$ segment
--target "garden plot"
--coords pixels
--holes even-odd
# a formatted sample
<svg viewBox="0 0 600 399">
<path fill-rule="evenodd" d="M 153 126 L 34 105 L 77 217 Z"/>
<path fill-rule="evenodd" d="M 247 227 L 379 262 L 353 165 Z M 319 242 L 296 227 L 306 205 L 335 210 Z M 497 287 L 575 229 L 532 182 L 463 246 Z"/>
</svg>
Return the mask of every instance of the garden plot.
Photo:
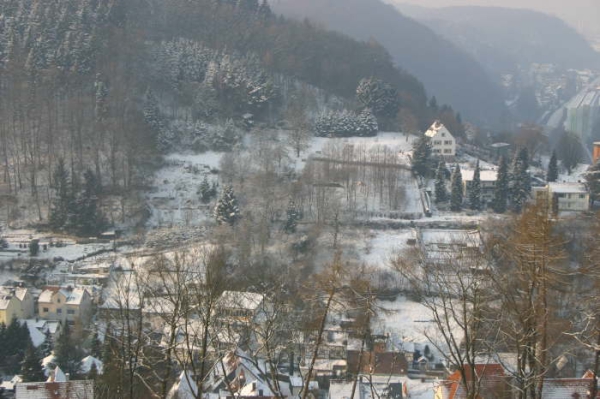
<svg viewBox="0 0 600 399">
<path fill-rule="evenodd" d="M 402 135 L 389 133 L 372 138 L 331 139 L 310 157 L 303 173 L 304 180 L 312 183 L 310 198 L 338 197 L 339 208 L 359 218 L 419 219 L 424 214 L 420 191 L 410 169 L 410 156 L 411 140 L 406 140 Z M 309 208 L 309 215 L 318 218 L 321 208 L 317 202 L 315 210 Z"/>
<path fill-rule="evenodd" d="M 165 157 L 165 166 L 158 171 L 154 177 L 153 190 L 145 194 L 150 213 L 150 217 L 147 224 L 152 227 L 197 226 L 203 224 L 210 213 L 210 206 L 201 202 L 199 188 L 202 181 L 206 177 L 210 184 L 218 181 L 214 171 L 218 168 L 222 153 L 208 152 L 200 154 L 171 154 Z"/>
</svg>

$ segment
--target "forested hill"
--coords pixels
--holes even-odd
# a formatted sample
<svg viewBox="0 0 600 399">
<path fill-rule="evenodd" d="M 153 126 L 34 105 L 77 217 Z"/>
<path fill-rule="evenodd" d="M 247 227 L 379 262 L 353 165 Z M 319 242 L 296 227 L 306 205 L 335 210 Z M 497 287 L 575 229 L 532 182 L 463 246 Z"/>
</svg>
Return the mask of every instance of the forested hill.
<svg viewBox="0 0 600 399">
<path fill-rule="evenodd" d="M 413 113 L 423 127 L 430 119 L 424 86 L 411 75 L 396 68 L 385 48 L 372 41 L 359 42 L 341 34 L 327 31 L 308 22 L 298 22 L 276 17 L 265 2 L 249 0 L 4 0 L 0 4 L 0 146 L 3 180 L 12 190 L 28 187 L 37 199 L 40 182 L 51 183 L 53 167 L 61 157 L 65 160 L 75 180 L 87 168 L 93 170 L 103 185 L 118 189 L 144 183 L 150 161 L 159 153 L 180 144 L 201 150 L 230 148 L 246 115 L 253 114 L 254 122 L 274 125 L 284 119 L 290 99 L 295 97 L 303 84 L 321 104 L 335 98 L 339 106 L 352 108 L 356 89 L 362 78 L 375 77 L 391 85 L 401 100 L 399 106 Z M 313 106 L 312 116 L 323 107 Z"/>
<path fill-rule="evenodd" d="M 470 53 L 489 70 L 495 74 L 514 70 L 519 65 L 527 66 L 533 63 L 551 63 L 566 68 L 592 68 L 600 65 L 600 56 L 582 36 L 560 19 L 541 13 L 529 10 L 492 7 L 465 7 L 428 8 L 405 4 L 398 4 L 398 8 L 403 12 L 429 26 L 438 33 Z"/>
<path fill-rule="evenodd" d="M 390 51 L 396 63 L 420 79 L 425 85 L 427 92 L 434 95 L 442 102 L 450 104 L 470 120 L 496 125 L 501 121 L 505 111 L 501 92 L 481 66 L 472 58 L 450 42 L 440 37 L 428 27 L 399 13 L 396 9 L 378 0 L 273 0 L 273 8 L 276 12 L 301 19 L 306 17 L 322 23 L 329 28 L 348 34 L 360 40 L 367 40 L 372 36 Z"/>
</svg>

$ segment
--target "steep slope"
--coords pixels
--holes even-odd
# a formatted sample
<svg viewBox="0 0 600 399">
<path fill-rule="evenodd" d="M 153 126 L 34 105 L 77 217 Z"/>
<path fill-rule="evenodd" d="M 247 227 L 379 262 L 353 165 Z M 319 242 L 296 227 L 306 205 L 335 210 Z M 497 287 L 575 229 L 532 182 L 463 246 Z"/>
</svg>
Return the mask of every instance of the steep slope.
<svg viewBox="0 0 600 399">
<path fill-rule="evenodd" d="M 435 31 L 469 53 L 494 74 L 515 70 L 518 65 L 527 66 L 533 63 L 550 63 L 566 68 L 592 68 L 600 65 L 600 56 L 582 36 L 560 19 L 541 13 L 529 10 L 491 7 L 462 7 L 428 8 L 405 4 L 397 4 L 399 10 L 429 26 Z"/>
<path fill-rule="evenodd" d="M 429 95 L 435 95 L 440 103 L 449 103 L 464 116 L 468 119 L 497 126 L 504 114 L 504 107 L 499 89 L 491 81 L 482 67 L 471 58 L 449 42 L 441 38 L 428 27 L 402 15 L 391 6 L 385 4 L 378 0 L 274 0 L 272 6 L 275 12 L 300 19 L 307 18 L 317 21 L 331 29 L 343 32 L 361 40 L 373 38 L 389 50 L 397 64 L 416 76 L 424 83 Z"/>
</svg>

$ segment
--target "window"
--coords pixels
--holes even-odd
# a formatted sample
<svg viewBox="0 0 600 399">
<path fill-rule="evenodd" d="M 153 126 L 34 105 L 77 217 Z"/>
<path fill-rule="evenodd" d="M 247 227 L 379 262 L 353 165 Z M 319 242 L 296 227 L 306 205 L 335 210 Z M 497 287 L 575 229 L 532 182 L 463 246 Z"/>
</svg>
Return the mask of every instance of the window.
<svg viewBox="0 0 600 399">
<path fill-rule="evenodd" d="M 62 314 L 62 309 L 57 309 L 57 314 Z"/>
<path fill-rule="evenodd" d="M 434 149 L 434 151 L 432 152 L 437 153 L 441 153 L 441 150 L 439 149 Z"/>
<path fill-rule="evenodd" d="M 584 199 L 585 197 L 585 195 L 584 194 L 580 194 L 579 197 L 580 199 Z"/>
<path fill-rule="evenodd" d="M 452 141 L 448 140 L 444 141 L 444 144 L 447 145 L 451 145 L 452 143 Z"/>
<path fill-rule="evenodd" d="M 44 309 L 43 307 L 43 312 L 46 313 L 50 312 L 49 311 L 49 309 L 45 307 Z"/>
<path fill-rule="evenodd" d="M 445 133 L 442 133 L 442 137 L 445 137 Z"/>
<path fill-rule="evenodd" d="M 71 309 L 68 309 L 67 312 L 67 314 L 72 315 L 76 314 L 75 313 L 75 310 Z"/>
<path fill-rule="evenodd" d="M 444 153 L 447 154 L 451 153 L 452 152 L 451 149 L 444 149 Z"/>
<path fill-rule="evenodd" d="M 60 298 L 57 298 L 57 303 L 61 303 L 61 302 Z"/>
<path fill-rule="evenodd" d="M 442 143 L 442 141 L 440 140 L 436 140 L 435 142 L 434 140 L 434 145 L 441 145 Z"/>
</svg>

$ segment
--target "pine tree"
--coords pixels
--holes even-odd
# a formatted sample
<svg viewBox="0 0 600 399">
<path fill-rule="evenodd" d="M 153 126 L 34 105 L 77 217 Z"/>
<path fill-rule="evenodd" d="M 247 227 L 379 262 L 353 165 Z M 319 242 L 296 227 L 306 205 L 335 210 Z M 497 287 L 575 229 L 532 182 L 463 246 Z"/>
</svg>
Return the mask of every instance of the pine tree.
<svg viewBox="0 0 600 399">
<path fill-rule="evenodd" d="M 71 192 L 71 186 L 69 173 L 64 164 L 64 160 L 60 157 L 53 173 L 53 182 L 52 187 L 55 192 L 55 194 L 50 211 L 49 220 L 50 226 L 55 230 L 63 229 L 67 224 L 73 204 Z"/>
<path fill-rule="evenodd" d="M 80 372 L 81 351 L 73 340 L 70 327 L 68 323 L 65 323 L 62 331 L 56 342 L 55 349 L 56 363 L 65 373 L 69 373 L 72 378 L 76 377 Z"/>
<path fill-rule="evenodd" d="M 438 165 L 436 173 L 435 188 L 435 203 L 440 203 L 448 201 L 448 194 L 446 186 L 446 175 L 447 171 L 446 170 L 445 164 L 442 160 Z"/>
<path fill-rule="evenodd" d="M 512 207 L 515 212 L 521 212 L 522 209 L 527 199 L 530 195 L 531 189 L 531 185 L 530 176 L 528 172 L 529 162 L 528 151 L 526 147 L 522 147 L 515 155 L 511 168 L 511 174 L 510 191 Z"/>
<path fill-rule="evenodd" d="M 549 162 L 546 179 L 548 183 L 551 182 L 555 182 L 558 178 L 558 173 L 557 156 L 556 151 L 553 151 Z"/>
<path fill-rule="evenodd" d="M 459 165 L 457 164 L 452 174 L 451 181 L 450 209 L 455 212 L 459 212 L 462 208 L 463 196 L 463 187 L 462 174 Z"/>
<path fill-rule="evenodd" d="M 229 224 L 230 226 L 234 226 L 241 216 L 238 206 L 238 203 L 233 190 L 231 186 L 226 186 L 223 190 L 221 197 L 218 201 L 214 211 L 214 215 L 216 220 L 218 224 Z"/>
<path fill-rule="evenodd" d="M 479 159 L 476 164 L 476 167 L 474 171 L 473 179 L 470 186 L 469 195 L 469 201 L 470 209 L 475 210 L 481 210 L 481 183 L 480 172 Z"/>
<path fill-rule="evenodd" d="M 200 190 L 201 202 L 206 203 L 210 202 L 210 200 L 212 196 L 212 192 L 211 187 L 206 176 L 205 176 L 202 182 L 201 182 L 199 190 Z"/>
<path fill-rule="evenodd" d="M 412 164 L 412 170 L 417 174 L 425 178 L 429 173 L 430 161 L 432 150 L 430 140 L 430 138 L 424 135 L 416 141 L 413 147 Z"/>
<path fill-rule="evenodd" d="M 29 340 L 24 359 L 21 365 L 21 374 L 24 382 L 38 382 L 43 381 L 46 379 L 41 363 L 41 358 L 33 345 L 33 343 Z"/>
<path fill-rule="evenodd" d="M 508 165 L 505 156 L 502 156 L 500 160 L 497 176 L 494 199 L 493 208 L 496 213 L 505 213 L 507 206 L 507 202 L 509 190 L 509 184 Z"/>
<path fill-rule="evenodd" d="M 96 362 L 92 363 L 91 367 L 86 377 L 86 379 L 91 380 L 96 380 L 98 377 L 98 370 L 96 366 Z"/>
<path fill-rule="evenodd" d="M 297 227 L 297 223 L 301 218 L 301 216 L 294 201 L 290 199 L 286 213 L 287 215 L 286 222 L 284 227 L 285 233 L 291 234 L 295 232 Z"/>
</svg>

